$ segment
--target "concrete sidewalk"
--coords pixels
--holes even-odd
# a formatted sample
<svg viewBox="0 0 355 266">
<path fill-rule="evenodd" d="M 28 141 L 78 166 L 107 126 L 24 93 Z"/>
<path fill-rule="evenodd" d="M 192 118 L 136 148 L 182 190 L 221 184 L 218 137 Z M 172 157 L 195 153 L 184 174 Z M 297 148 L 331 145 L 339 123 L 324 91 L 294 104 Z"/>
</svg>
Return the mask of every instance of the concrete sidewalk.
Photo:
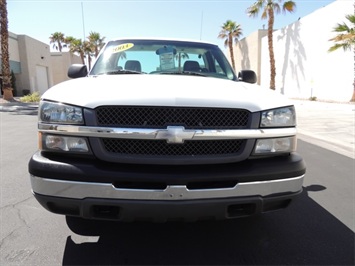
<svg viewBox="0 0 355 266">
<path fill-rule="evenodd" d="M 333 151 L 354 159 L 355 159 L 355 104 L 330 103 L 313 101 L 293 100 L 296 108 L 298 129 L 298 138 L 305 141 Z"/>
<path fill-rule="evenodd" d="M 19 100 L 19 98 L 15 98 L 13 101 L 6 101 L 1 98 L 0 99 L 0 112 L 13 112 L 25 114 L 36 114 L 37 112 L 38 107 L 38 103 L 24 103 Z"/>
</svg>

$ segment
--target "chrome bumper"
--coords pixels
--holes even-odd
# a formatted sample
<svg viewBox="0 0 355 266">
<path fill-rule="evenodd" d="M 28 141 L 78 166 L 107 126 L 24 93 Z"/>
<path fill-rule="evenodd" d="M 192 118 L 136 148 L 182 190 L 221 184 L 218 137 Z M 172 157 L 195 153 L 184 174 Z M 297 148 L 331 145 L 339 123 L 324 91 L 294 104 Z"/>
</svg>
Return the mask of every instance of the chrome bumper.
<svg viewBox="0 0 355 266">
<path fill-rule="evenodd" d="M 185 185 L 174 185 L 168 186 L 164 189 L 160 190 L 156 189 L 127 189 L 117 188 L 109 183 L 95 183 L 71 181 L 42 178 L 31 175 L 32 193 L 62 198 L 81 199 L 90 198 L 111 199 L 146 200 L 158 200 L 171 201 L 188 200 L 209 199 L 239 197 L 258 196 L 265 197 L 277 194 L 295 193 L 302 190 L 304 175 L 296 177 L 284 179 L 255 182 L 246 182 L 237 184 L 235 187 L 229 188 L 207 189 L 197 189 L 189 190 Z"/>
</svg>

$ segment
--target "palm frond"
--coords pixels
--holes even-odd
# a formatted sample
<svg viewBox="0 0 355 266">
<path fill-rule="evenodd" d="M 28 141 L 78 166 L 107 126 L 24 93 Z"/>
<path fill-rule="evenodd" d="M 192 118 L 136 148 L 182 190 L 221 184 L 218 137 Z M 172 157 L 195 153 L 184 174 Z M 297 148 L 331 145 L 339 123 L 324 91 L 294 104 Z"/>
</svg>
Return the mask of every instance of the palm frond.
<svg viewBox="0 0 355 266">
<path fill-rule="evenodd" d="M 226 32 L 222 31 L 224 32 L 221 31 L 218 36 L 219 39 L 223 39 L 227 38 L 228 34 L 227 36 Z"/>
<path fill-rule="evenodd" d="M 256 2 L 251 6 L 247 9 L 247 11 L 248 15 L 252 17 L 256 17 L 259 13 L 263 7 L 264 5 L 264 0 L 259 0 Z"/>
<path fill-rule="evenodd" d="M 355 15 L 350 14 L 346 16 L 346 19 L 350 21 L 351 23 L 355 25 Z"/>
<path fill-rule="evenodd" d="M 229 20 L 228 20 L 221 26 L 221 30 L 218 35 L 218 38 L 223 39 L 224 39 L 224 45 L 227 46 L 228 46 L 229 41 L 233 40 L 236 42 L 242 34 L 242 32 L 241 25 L 236 23 L 236 22 Z"/>
<path fill-rule="evenodd" d="M 352 28 L 345 23 L 341 24 L 338 23 L 333 29 L 333 33 L 334 32 L 340 33 L 328 41 L 332 41 L 336 44 L 330 47 L 328 51 L 331 52 L 341 48 L 345 49 L 343 51 L 350 50 L 355 47 L 355 15 L 350 14 L 345 17 L 347 18 L 352 25 L 353 26 Z"/>
<path fill-rule="evenodd" d="M 272 8 L 276 14 L 279 14 L 281 12 L 281 8 L 279 4 L 278 3 L 274 3 L 268 8 Z"/>
<path fill-rule="evenodd" d="M 261 16 L 261 19 L 267 19 L 268 17 L 267 9 L 264 9 Z"/>
<path fill-rule="evenodd" d="M 335 37 L 330 39 L 330 41 L 339 42 L 343 41 L 347 41 L 351 42 L 352 39 L 355 39 L 353 34 L 349 33 L 345 34 L 340 34 L 336 36 Z"/>
<path fill-rule="evenodd" d="M 329 48 L 328 52 L 332 52 L 341 48 L 343 48 L 344 51 L 349 50 L 351 50 L 352 46 L 351 44 L 347 43 L 343 43 L 341 44 L 336 44 Z"/>
<path fill-rule="evenodd" d="M 293 13 L 295 11 L 296 7 L 296 3 L 293 1 L 286 1 L 283 5 L 283 12 L 286 13 L 286 11 L 290 13 Z"/>
<path fill-rule="evenodd" d="M 337 24 L 337 26 L 333 28 L 333 31 L 336 32 L 350 32 L 350 28 L 345 23 L 343 24 Z"/>
</svg>

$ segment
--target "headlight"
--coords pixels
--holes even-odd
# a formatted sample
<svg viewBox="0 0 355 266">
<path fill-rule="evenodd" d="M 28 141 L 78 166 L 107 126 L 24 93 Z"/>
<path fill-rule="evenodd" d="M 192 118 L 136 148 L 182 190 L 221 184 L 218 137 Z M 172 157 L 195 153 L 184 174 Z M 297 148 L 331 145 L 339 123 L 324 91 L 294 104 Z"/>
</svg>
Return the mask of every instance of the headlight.
<svg viewBox="0 0 355 266">
<path fill-rule="evenodd" d="M 262 112 L 261 119 L 260 127 L 289 127 L 296 126 L 296 121 L 295 108 L 292 106 L 288 107 L 286 107 L 275 109 L 264 111 Z"/>
<path fill-rule="evenodd" d="M 292 152 L 296 150 L 296 136 L 292 136 L 292 137 L 279 138 L 267 139 L 258 139 L 255 146 L 254 150 L 254 154 L 257 155 L 263 155 L 279 153 L 287 153 Z"/>
<path fill-rule="evenodd" d="M 72 106 L 64 104 L 51 102 L 41 101 L 39 109 L 39 118 L 40 122 L 51 123 L 74 124 L 84 124 L 83 116 L 83 112 L 82 108 Z"/>
</svg>

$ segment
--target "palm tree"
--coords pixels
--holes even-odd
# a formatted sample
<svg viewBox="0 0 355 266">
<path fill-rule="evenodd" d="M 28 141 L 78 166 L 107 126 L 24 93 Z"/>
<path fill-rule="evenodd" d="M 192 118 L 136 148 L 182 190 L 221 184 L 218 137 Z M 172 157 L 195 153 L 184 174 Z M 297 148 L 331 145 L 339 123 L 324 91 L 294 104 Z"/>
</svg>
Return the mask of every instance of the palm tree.
<svg viewBox="0 0 355 266">
<path fill-rule="evenodd" d="M 62 52 L 63 44 L 63 42 L 65 47 L 65 38 L 63 33 L 61 32 L 56 32 L 50 35 L 52 36 L 49 37 L 50 41 L 50 44 L 53 44 L 53 48 L 54 48 L 60 52 Z"/>
<path fill-rule="evenodd" d="M 349 26 L 345 23 L 341 24 L 338 23 L 334 28 L 333 31 L 338 33 L 338 35 L 328 41 L 334 41 L 334 45 L 330 47 L 328 51 L 331 52 L 341 48 L 345 51 L 353 49 L 354 53 L 354 82 L 353 84 L 354 88 L 352 97 L 350 101 L 355 102 L 355 15 L 347 15 L 346 18 L 349 22 L 351 26 Z M 354 8 L 355 10 L 355 6 L 354 4 Z"/>
<path fill-rule="evenodd" d="M 83 50 L 84 54 L 88 59 L 88 65 L 89 71 L 91 68 L 92 56 L 94 55 L 96 51 L 95 50 L 96 47 L 95 46 L 92 42 L 88 41 L 84 41 L 83 44 Z"/>
<path fill-rule="evenodd" d="M 181 68 L 181 60 L 184 59 L 189 59 L 189 55 L 187 53 L 183 52 L 178 52 L 175 57 L 175 58 L 178 62 L 178 69 L 180 72 Z"/>
<path fill-rule="evenodd" d="M 75 41 L 75 38 L 71 36 L 68 36 L 64 38 L 64 44 L 68 46 L 69 48 L 71 43 L 74 39 Z"/>
<path fill-rule="evenodd" d="M 1 61 L 2 67 L 1 65 L 2 73 L 2 79 L 3 99 L 6 100 L 13 100 L 13 94 L 11 84 L 10 66 L 9 61 L 9 55 L 8 32 L 8 27 L 7 8 L 7 4 L 6 0 L 1 0 L 0 3 L 0 24 L 1 28 L 0 32 L 1 44 L 1 54 L 2 56 Z"/>
<path fill-rule="evenodd" d="M 100 34 L 101 33 L 94 32 L 90 32 L 88 38 L 88 40 L 93 47 L 93 51 L 95 58 L 97 57 L 101 49 L 104 45 L 105 44 L 104 41 L 105 37 L 101 37 Z"/>
<path fill-rule="evenodd" d="M 82 64 L 85 64 L 85 51 L 83 43 L 81 39 L 77 39 L 73 37 L 69 36 L 71 37 L 67 37 L 65 41 L 68 43 L 69 47 L 69 51 L 72 53 L 77 53 L 80 55 L 82 62 Z"/>
<path fill-rule="evenodd" d="M 222 28 L 218 36 L 218 38 L 226 40 L 224 42 L 225 47 L 229 46 L 230 55 L 233 69 L 235 70 L 235 64 L 233 46 L 233 42 L 236 43 L 239 39 L 242 34 L 242 30 L 240 25 L 233 21 L 229 20 L 228 20 L 222 25 L 221 29 Z"/>
<path fill-rule="evenodd" d="M 261 18 L 264 19 L 268 19 L 268 43 L 270 63 L 270 71 L 271 69 L 270 78 L 270 89 L 275 90 L 276 86 L 275 85 L 276 70 L 274 53 L 273 48 L 273 30 L 275 14 L 279 14 L 282 9 L 283 13 L 289 12 L 291 13 L 296 9 L 296 4 L 294 1 L 274 0 L 257 0 L 254 4 L 247 9 L 248 16 L 256 17 L 262 11 Z"/>
</svg>

